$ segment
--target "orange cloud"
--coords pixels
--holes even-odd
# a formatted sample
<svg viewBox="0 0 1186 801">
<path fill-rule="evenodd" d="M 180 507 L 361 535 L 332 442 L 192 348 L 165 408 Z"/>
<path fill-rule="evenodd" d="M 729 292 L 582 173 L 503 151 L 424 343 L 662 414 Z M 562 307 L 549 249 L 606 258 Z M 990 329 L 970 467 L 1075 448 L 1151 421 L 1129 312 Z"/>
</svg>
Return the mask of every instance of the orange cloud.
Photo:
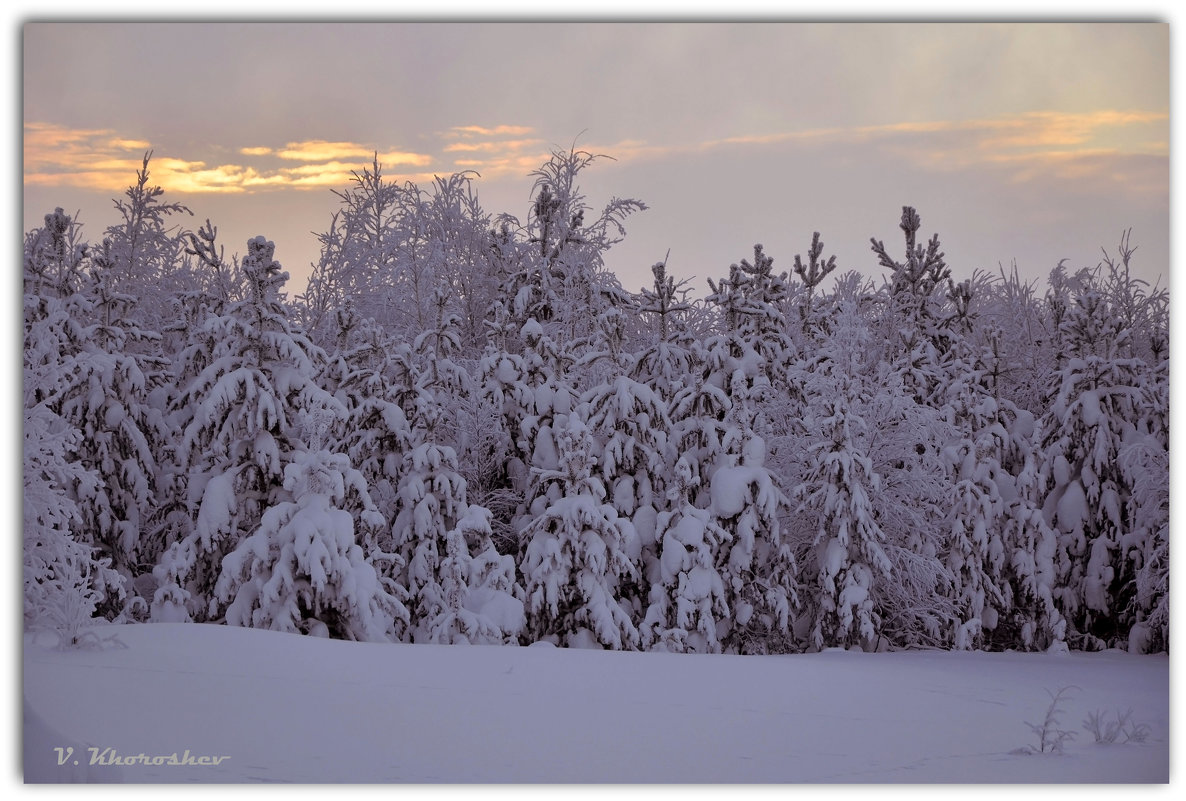
<svg viewBox="0 0 1186 801">
<path fill-rule="evenodd" d="M 526 136 L 534 132 L 533 128 L 525 126 L 501 125 L 490 128 L 476 125 L 472 126 L 457 126 L 450 128 L 446 135 L 451 137 L 462 136 Z"/>
<path fill-rule="evenodd" d="M 521 150 L 530 147 L 538 148 L 543 145 L 543 140 L 537 139 L 522 139 L 520 140 L 507 140 L 480 142 L 458 142 L 445 147 L 443 152 L 500 152 Z"/>
<path fill-rule="evenodd" d="M 349 184 L 353 173 L 370 166 L 376 156 L 383 167 L 426 167 L 434 161 L 431 155 L 392 149 L 385 151 L 363 144 L 314 140 L 288 143 L 281 149 L 264 146 L 240 147 L 237 152 L 245 163 L 210 163 L 155 154 L 150 164 L 151 182 L 173 193 L 239 193 L 287 188 L 312 190 Z M 25 184 L 44 186 L 68 186 L 119 193 L 131 183 L 152 143 L 119 135 L 111 129 L 72 129 L 51 124 L 33 122 L 25 124 L 24 151 Z M 385 171 L 390 180 L 432 180 L 433 175 L 420 170 L 402 176 Z M 250 159 L 267 157 L 299 162 L 298 166 L 251 164 Z"/>
<path fill-rule="evenodd" d="M 378 152 L 378 160 L 381 166 L 385 167 L 399 165 L 407 165 L 419 167 L 427 166 L 433 162 L 433 157 L 429 155 L 409 152 L 396 151 Z M 373 150 L 371 156 L 375 156 Z"/>
<path fill-rule="evenodd" d="M 109 143 L 112 148 L 122 150 L 140 150 L 142 151 L 150 149 L 150 143 L 144 140 L 124 139 L 114 139 Z"/>
</svg>

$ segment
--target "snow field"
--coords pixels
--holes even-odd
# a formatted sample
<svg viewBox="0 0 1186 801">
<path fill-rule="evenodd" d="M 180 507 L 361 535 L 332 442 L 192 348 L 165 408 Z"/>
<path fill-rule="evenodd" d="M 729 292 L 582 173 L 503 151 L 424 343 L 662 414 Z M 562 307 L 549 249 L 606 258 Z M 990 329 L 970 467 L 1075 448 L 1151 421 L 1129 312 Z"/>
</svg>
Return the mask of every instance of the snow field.
<svg viewBox="0 0 1186 801">
<path fill-rule="evenodd" d="M 229 755 L 219 767 L 131 765 L 87 768 L 86 781 L 163 782 L 506 783 L 993 783 L 1167 782 L 1169 778 L 1168 658 L 1119 652 L 1048 654 L 920 651 L 872 654 L 831 650 L 816 654 L 760 657 L 615 652 L 537 647 L 483 647 L 352 643 L 199 623 L 104 627 L 128 647 L 66 653 L 26 640 L 24 663 L 26 714 L 25 781 L 68 781 L 56 766 L 53 748 L 68 742 L 127 755 Z M 1146 742 L 1097 746 L 1081 724 L 1090 711 L 1128 710 L 1152 731 Z M 1037 741 L 1025 722 L 1042 722 L 1051 693 L 1069 685 L 1059 724 L 1077 734 L 1061 756 L 1013 753 Z"/>
</svg>

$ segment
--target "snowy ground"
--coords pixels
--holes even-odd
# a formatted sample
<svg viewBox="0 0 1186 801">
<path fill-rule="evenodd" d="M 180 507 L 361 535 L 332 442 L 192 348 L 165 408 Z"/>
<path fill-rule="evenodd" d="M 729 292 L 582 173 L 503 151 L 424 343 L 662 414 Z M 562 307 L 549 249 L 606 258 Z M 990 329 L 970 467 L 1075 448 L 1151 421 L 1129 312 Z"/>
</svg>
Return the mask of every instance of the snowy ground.
<svg viewBox="0 0 1186 801">
<path fill-rule="evenodd" d="M 26 638 L 23 658 L 25 781 L 215 782 L 514 783 L 552 782 L 679 783 L 1167 782 L 1169 778 L 1169 661 L 1167 656 L 1133 656 L 1120 652 L 1063 655 L 924 652 L 869 654 L 840 652 L 776 657 L 693 656 L 515 647 L 462 647 L 358 644 L 212 625 L 160 624 L 108 627 L 127 648 L 62 652 Z M 1145 744 L 1097 745 L 1081 724 L 1091 710 L 1128 710 L 1151 731 Z M 1043 720 L 1051 692 L 1068 686 L 1060 727 L 1077 733 L 1061 756 L 1014 753 L 1038 740 L 1025 724 Z M 216 766 L 125 765 L 117 767 L 89 766 L 92 748 L 125 756 L 229 757 Z M 71 748 L 65 766 L 59 769 L 55 748 Z"/>
</svg>

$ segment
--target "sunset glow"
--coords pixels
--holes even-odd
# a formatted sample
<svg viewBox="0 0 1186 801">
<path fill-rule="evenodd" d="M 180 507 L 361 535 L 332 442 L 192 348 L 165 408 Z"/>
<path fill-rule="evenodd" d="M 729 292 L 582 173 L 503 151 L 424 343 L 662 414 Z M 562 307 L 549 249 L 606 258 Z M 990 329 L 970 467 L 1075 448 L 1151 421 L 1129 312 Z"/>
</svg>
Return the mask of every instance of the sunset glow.
<svg viewBox="0 0 1186 801">
<path fill-rule="evenodd" d="M 487 211 L 524 214 L 532 172 L 554 150 L 574 147 L 610 157 L 590 176 L 595 204 L 615 195 L 640 197 L 652 210 L 634 221 L 617 266 L 628 286 L 645 279 L 645 266 L 675 246 L 674 270 L 703 277 L 722 272 L 756 240 L 763 240 L 784 265 L 815 229 L 836 243 L 842 259 L 860 262 L 875 219 L 892 226 L 896 207 L 912 200 L 937 223 L 968 271 L 1027 257 L 1029 275 L 1043 275 L 1062 256 L 1086 261 L 1130 226 L 1136 230 L 1150 279 L 1167 272 L 1169 171 L 1168 27 L 1159 25 L 875 24 L 681 25 L 279 24 L 267 32 L 277 42 L 318 55 L 290 63 L 288 78 L 265 84 L 253 50 L 235 45 L 261 30 L 255 25 L 179 24 L 157 25 L 27 24 L 23 153 L 26 227 L 55 205 L 78 207 L 93 225 L 107 219 L 103 198 L 121 194 L 150 149 L 152 182 L 217 222 L 221 203 L 240 198 L 226 226 L 234 243 L 262 225 L 292 260 L 295 280 L 316 256 L 311 232 L 324 227 L 334 206 L 332 193 L 377 159 L 389 180 L 424 185 L 453 172 L 469 172 Z M 110 93 L 117 85 L 147 83 L 149 77 L 120 57 L 127 36 L 151 31 L 162 36 L 136 37 L 136 47 L 189 82 L 194 95 L 209 95 L 217 80 L 228 112 L 253 99 L 219 125 L 190 103 L 153 115 L 151 102 L 127 105 L 136 92 Z M 381 44 L 410 59 L 436 42 L 450 53 L 450 74 L 482 73 L 503 89 L 490 93 L 465 80 L 410 79 L 396 55 L 374 64 L 373 75 L 347 89 L 332 82 L 333 73 L 364 63 L 347 42 Z M 555 42 L 581 42 L 560 74 L 538 74 L 539 88 L 518 78 L 534 69 L 525 43 L 545 34 Z M 707 69 L 697 54 L 704 46 L 728 50 L 744 42 L 754 57 L 725 69 Z M 227 67 L 211 76 L 188 66 L 206 47 L 225 48 Z M 72 70 L 95 47 L 103 47 L 110 68 L 106 77 Z M 1040 216 L 1045 229 L 1023 235 L 1042 249 L 1021 254 L 1001 230 L 1022 231 Z M 906 47 L 910 30 L 935 46 L 931 62 Z M 807 76 L 789 53 L 845 55 L 817 61 Z M 748 196 L 744 215 L 731 221 L 726 197 Z M 257 209 L 253 228 L 241 223 L 243 204 Z M 62 69 L 75 73 L 63 88 Z"/>
</svg>

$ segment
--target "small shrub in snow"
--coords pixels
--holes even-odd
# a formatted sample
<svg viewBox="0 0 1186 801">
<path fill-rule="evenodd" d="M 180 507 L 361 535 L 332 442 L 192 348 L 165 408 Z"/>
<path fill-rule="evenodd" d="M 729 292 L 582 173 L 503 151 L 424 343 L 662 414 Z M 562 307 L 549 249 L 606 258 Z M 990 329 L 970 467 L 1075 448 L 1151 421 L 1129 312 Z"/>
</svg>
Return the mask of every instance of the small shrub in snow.
<svg viewBox="0 0 1186 801">
<path fill-rule="evenodd" d="M 1065 743 L 1076 736 L 1074 732 L 1059 728 L 1061 711 L 1060 706 L 1068 690 L 1079 688 L 1065 687 L 1055 693 L 1047 692 L 1051 699 L 1042 723 L 1036 724 L 1027 721 L 1026 724 L 1038 738 L 1038 747 L 1026 746 L 1016 750 L 1022 753 L 1062 753 Z"/>
<path fill-rule="evenodd" d="M 1137 724 L 1132 721 L 1132 710 L 1129 709 L 1122 713 L 1118 709 L 1114 713 L 1114 719 L 1108 720 L 1104 712 L 1098 710 L 1090 713 L 1083 723 L 1084 728 L 1093 735 L 1096 744 L 1108 744 L 1133 742 L 1142 743 L 1149 737 L 1149 727 L 1144 724 Z"/>
</svg>

